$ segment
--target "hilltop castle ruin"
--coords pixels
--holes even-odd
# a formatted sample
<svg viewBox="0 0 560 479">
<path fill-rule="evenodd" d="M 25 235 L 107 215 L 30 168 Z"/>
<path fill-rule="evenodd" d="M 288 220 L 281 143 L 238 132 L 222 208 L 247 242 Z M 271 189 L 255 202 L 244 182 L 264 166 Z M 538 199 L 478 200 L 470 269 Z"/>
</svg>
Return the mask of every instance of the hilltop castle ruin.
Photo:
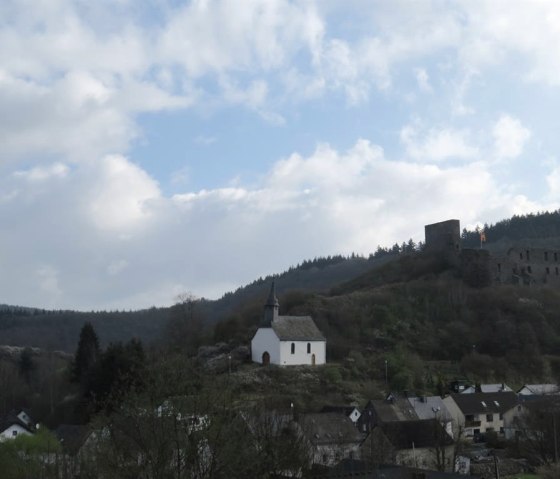
<svg viewBox="0 0 560 479">
<path fill-rule="evenodd" d="M 461 239 L 460 220 L 452 219 L 425 226 L 425 253 L 435 255 L 444 258 L 449 264 L 459 269 L 465 282 L 471 286 L 482 287 L 492 284 L 507 284 L 530 285 L 535 284 L 560 286 L 560 250 L 550 248 L 536 247 L 529 240 L 519 241 L 501 251 L 497 250 L 465 248 L 461 248 Z"/>
</svg>

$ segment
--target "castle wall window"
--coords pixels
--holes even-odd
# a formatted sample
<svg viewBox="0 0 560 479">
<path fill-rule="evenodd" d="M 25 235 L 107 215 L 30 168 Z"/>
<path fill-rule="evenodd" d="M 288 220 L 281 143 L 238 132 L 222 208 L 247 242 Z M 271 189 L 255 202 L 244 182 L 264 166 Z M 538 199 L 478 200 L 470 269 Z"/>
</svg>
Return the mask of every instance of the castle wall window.
<svg viewBox="0 0 560 479">
<path fill-rule="evenodd" d="M 520 259 L 523 259 L 523 254 L 521 251 L 519 254 Z"/>
<path fill-rule="evenodd" d="M 548 252 L 544 252 L 544 260 L 547 261 L 548 261 Z"/>
<path fill-rule="evenodd" d="M 499 263 L 498 262 L 497 267 L 498 272 L 501 272 L 501 264 Z"/>
<path fill-rule="evenodd" d="M 291 343 L 291 354 L 295 354 L 295 343 Z"/>
<path fill-rule="evenodd" d="M 555 262 L 558 261 L 558 254 L 556 251 L 554 254 L 554 260 Z"/>
<path fill-rule="evenodd" d="M 531 266 L 527 266 L 527 271 L 528 273 L 532 273 L 532 268 Z"/>
<path fill-rule="evenodd" d="M 307 343 L 307 354 L 310 354 L 311 352 L 311 343 Z"/>
<path fill-rule="evenodd" d="M 549 275 L 550 273 L 550 268 L 548 267 L 546 267 L 546 274 Z"/>
<path fill-rule="evenodd" d="M 530 254 L 529 250 L 526 250 L 526 260 L 529 261 L 530 259 Z"/>
<path fill-rule="evenodd" d="M 555 267 L 555 273 L 557 277 L 559 274 L 559 268 L 557 267 Z"/>
</svg>

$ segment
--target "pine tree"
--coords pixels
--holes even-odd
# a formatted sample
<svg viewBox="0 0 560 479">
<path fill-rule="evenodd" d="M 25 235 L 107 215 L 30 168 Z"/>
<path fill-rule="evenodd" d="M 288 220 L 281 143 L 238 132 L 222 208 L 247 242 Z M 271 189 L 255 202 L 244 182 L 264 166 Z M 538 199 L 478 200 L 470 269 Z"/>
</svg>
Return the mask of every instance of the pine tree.
<svg viewBox="0 0 560 479">
<path fill-rule="evenodd" d="M 91 323 L 87 321 L 81 329 L 78 345 L 72 367 L 72 380 L 81 384 L 86 390 L 91 377 L 92 371 L 100 356 L 99 340 L 95 331 Z"/>
</svg>

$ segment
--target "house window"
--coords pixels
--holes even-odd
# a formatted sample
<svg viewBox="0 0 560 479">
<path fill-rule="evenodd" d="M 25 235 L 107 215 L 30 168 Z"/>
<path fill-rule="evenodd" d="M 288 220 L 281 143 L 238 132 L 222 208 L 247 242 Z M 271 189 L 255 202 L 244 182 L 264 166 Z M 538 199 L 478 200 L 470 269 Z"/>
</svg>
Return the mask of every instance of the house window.
<svg viewBox="0 0 560 479">
<path fill-rule="evenodd" d="M 295 343 L 291 343 L 291 354 L 295 354 Z"/>
<path fill-rule="evenodd" d="M 489 422 L 493 422 L 493 414 L 487 414 L 486 417 L 486 421 Z"/>
<path fill-rule="evenodd" d="M 465 415 L 465 420 L 470 422 L 474 421 L 474 415 Z"/>
<path fill-rule="evenodd" d="M 311 352 L 311 344 L 309 343 L 307 343 L 307 354 L 310 354 Z"/>
<path fill-rule="evenodd" d="M 499 419 L 502 420 L 503 420 L 503 415 L 501 412 L 499 415 Z"/>
<path fill-rule="evenodd" d="M 18 432 L 17 430 L 13 430 L 12 432 L 12 436 L 15 437 L 17 436 Z"/>
<path fill-rule="evenodd" d="M 503 436 L 504 432 L 504 427 L 500 427 L 499 431 L 501 435 L 502 434 Z"/>
</svg>

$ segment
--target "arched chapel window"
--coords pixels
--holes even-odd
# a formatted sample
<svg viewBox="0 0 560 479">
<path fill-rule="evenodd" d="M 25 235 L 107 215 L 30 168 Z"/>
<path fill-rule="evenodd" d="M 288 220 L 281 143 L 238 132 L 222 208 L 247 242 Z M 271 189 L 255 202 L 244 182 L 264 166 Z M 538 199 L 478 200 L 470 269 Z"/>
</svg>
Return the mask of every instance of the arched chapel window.
<svg viewBox="0 0 560 479">
<path fill-rule="evenodd" d="M 311 344 L 309 343 L 307 343 L 307 354 L 310 354 L 311 352 Z"/>
<path fill-rule="evenodd" d="M 291 354 L 295 354 L 295 343 L 291 343 Z"/>
</svg>

